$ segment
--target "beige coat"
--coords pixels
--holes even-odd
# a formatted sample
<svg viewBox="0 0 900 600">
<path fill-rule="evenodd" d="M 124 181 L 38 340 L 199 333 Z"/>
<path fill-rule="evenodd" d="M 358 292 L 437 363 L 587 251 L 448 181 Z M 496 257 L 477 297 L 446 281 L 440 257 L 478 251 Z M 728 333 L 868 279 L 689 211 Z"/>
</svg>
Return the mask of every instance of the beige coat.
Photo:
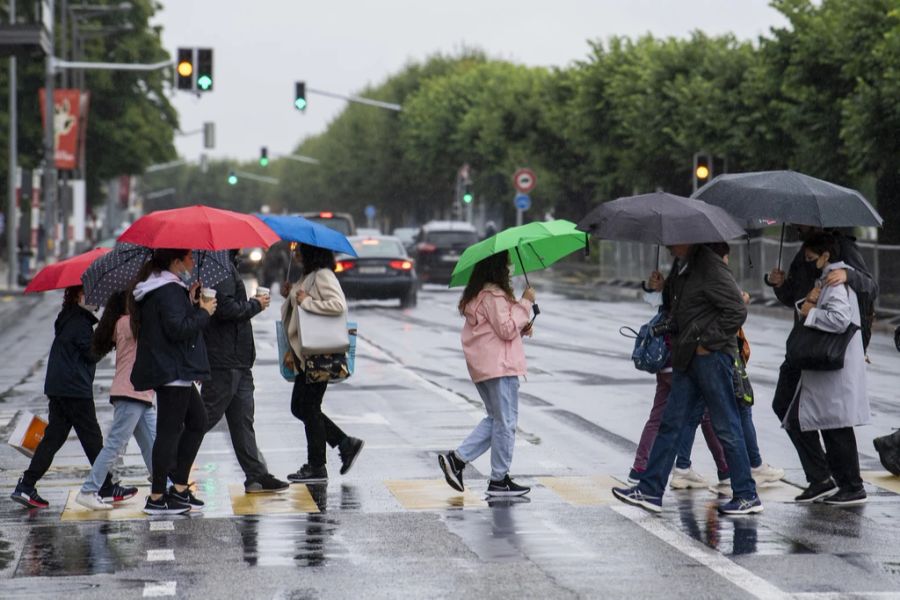
<svg viewBox="0 0 900 600">
<path fill-rule="evenodd" d="M 299 332 L 299 317 L 296 296 L 297 285 L 309 295 L 300 305 L 302 309 L 316 314 L 336 316 L 347 313 L 347 304 L 345 296 L 338 280 L 333 271 L 323 268 L 307 275 L 294 287 L 288 297 L 284 302 L 281 309 L 282 318 L 289 343 L 297 356 L 303 356 Z"/>
</svg>

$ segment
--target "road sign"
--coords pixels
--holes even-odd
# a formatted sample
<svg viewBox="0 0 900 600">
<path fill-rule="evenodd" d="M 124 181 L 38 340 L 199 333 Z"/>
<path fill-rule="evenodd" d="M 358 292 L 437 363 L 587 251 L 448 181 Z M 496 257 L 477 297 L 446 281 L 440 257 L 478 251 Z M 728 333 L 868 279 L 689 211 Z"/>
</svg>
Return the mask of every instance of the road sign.
<svg viewBox="0 0 900 600">
<path fill-rule="evenodd" d="M 529 195 L 522 193 L 515 195 L 514 202 L 515 206 L 517 210 L 524 211 L 529 210 L 531 206 L 531 199 Z"/>
<path fill-rule="evenodd" d="M 365 216 L 369 219 L 373 219 L 376 215 L 376 207 L 372 205 L 367 205 L 364 210 L 364 212 Z"/>
<path fill-rule="evenodd" d="M 514 174 L 513 179 L 514 186 L 519 193 L 526 194 L 534 189 L 537 182 L 535 173 L 531 170 L 526 168 L 518 169 Z"/>
</svg>

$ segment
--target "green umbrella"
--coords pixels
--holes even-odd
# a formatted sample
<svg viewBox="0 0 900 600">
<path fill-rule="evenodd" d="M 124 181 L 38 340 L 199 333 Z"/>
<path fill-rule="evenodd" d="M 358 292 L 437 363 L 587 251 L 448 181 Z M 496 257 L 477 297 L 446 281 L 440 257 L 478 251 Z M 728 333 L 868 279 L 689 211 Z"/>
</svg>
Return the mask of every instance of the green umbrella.
<svg viewBox="0 0 900 600">
<path fill-rule="evenodd" d="M 500 252 L 509 252 L 513 268 L 513 275 L 525 275 L 527 284 L 527 273 L 543 269 L 575 251 L 586 248 L 587 234 L 577 230 L 575 223 L 565 220 L 534 222 L 524 225 L 507 229 L 468 248 L 461 255 L 451 276 L 450 287 L 466 285 L 477 262 Z"/>
</svg>

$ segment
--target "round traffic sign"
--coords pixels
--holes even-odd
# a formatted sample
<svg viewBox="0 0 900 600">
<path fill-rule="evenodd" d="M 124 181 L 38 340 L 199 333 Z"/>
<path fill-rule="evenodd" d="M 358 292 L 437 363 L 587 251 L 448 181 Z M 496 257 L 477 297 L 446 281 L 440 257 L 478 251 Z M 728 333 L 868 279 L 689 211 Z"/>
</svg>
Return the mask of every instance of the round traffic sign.
<svg viewBox="0 0 900 600">
<path fill-rule="evenodd" d="M 537 182 L 535 173 L 531 169 L 525 168 L 521 168 L 514 173 L 513 182 L 515 187 L 518 192 L 525 194 L 533 190 Z"/>
<path fill-rule="evenodd" d="M 364 210 L 365 216 L 369 219 L 373 219 L 376 215 L 376 207 L 373 205 L 367 205 Z"/>
<path fill-rule="evenodd" d="M 529 195 L 522 193 L 516 195 L 514 199 L 514 203 L 517 209 L 523 211 L 527 211 L 531 206 L 531 199 Z"/>
</svg>

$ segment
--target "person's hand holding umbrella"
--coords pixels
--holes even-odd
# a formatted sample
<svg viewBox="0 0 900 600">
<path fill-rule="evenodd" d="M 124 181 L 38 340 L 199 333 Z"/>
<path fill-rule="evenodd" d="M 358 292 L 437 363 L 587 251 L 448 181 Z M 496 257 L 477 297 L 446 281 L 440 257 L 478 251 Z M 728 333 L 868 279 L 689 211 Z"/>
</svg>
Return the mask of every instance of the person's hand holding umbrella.
<svg viewBox="0 0 900 600">
<path fill-rule="evenodd" d="M 785 278 L 785 272 L 778 267 L 774 267 L 767 276 L 766 280 L 769 285 L 773 287 L 780 287 L 784 284 Z"/>
</svg>

